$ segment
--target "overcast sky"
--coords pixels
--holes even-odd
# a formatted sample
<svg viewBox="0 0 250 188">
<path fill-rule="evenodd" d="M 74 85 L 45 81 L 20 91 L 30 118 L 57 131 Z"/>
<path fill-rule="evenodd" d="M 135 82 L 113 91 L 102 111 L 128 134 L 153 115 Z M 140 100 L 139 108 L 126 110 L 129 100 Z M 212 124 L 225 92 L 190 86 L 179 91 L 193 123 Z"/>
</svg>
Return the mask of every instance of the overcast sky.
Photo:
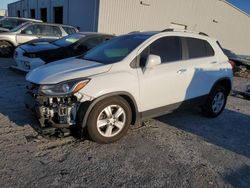
<svg viewBox="0 0 250 188">
<path fill-rule="evenodd" d="M 7 4 L 17 1 L 18 0 L 0 0 L 0 9 L 7 9 Z"/>
<path fill-rule="evenodd" d="M 228 1 L 241 9 L 246 12 L 250 15 L 250 0 L 228 0 Z M 17 1 L 18 0 L 0 0 L 0 9 L 7 9 L 7 4 L 10 3 Z"/>
</svg>

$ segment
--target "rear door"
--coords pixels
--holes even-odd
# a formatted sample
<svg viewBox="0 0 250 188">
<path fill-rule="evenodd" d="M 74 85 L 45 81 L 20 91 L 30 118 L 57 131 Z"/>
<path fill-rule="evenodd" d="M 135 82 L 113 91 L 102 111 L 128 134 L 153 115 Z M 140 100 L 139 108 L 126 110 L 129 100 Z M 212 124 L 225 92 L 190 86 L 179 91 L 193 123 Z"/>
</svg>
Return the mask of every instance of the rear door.
<svg viewBox="0 0 250 188">
<path fill-rule="evenodd" d="M 209 93 L 212 86 L 215 81 L 216 78 L 220 71 L 218 67 L 219 66 L 216 66 L 218 60 L 217 59 L 214 51 L 210 44 L 205 40 L 199 39 L 197 38 L 186 37 L 182 38 L 186 53 L 186 59 L 183 63 L 183 66 L 185 70 L 186 68 L 187 80 L 185 81 L 189 82 L 189 85 L 187 89 L 186 95 L 186 99 L 190 99 L 206 95 Z"/>
</svg>

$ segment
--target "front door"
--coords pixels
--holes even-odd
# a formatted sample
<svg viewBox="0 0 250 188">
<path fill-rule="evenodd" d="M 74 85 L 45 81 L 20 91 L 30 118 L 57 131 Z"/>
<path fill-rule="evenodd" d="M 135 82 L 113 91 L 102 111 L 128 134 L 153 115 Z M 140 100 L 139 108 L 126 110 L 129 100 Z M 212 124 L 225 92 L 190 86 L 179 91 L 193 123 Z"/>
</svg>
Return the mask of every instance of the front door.
<svg viewBox="0 0 250 188">
<path fill-rule="evenodd" d="M 139 78 L 140 88 L 140 110 L 144 112 L 157 109 L 163 109 L 167 106 L 171 106 L 174 108 L 178 108 L 178 103 L 184 101 L 186 96 L 186 89 L 188 88 L 187 75 L 188 77 L 187 70 L 183 65 L 182 58 L 182 48 L 181 41 L 179 37 L 166 37 L 158 39 L 154 42 L 140 54 L 140 67 L 142 68 L 137 69 Z M 162 64 L 150 69 L 145 69 L 145 62 L 149 54 L 161 56 Z M 151 115 L 155 115 L 154 113 Z"/>
<path fill-rule="evenodd" d="M 22 44 L 38 38 L 37 33 L 35 26 L 36 25 L 30 25 L 24 29 L 18 34 L 17 33 L 16 39 L 18 44 Z"/>
</svg>

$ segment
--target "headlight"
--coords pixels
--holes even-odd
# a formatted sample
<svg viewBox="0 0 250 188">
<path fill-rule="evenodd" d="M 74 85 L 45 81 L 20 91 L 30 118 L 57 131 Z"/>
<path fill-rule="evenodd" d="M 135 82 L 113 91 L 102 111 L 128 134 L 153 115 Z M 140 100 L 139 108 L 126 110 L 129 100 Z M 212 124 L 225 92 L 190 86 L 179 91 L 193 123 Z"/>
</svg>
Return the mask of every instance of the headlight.
<svg viewBox="0 0 250 188">
<path fill-rule="evenodd" d="M 46 95 L 65 95 L 72 94 L 76 93 L 86 86 L 90 80 L 91 79 L 86 79 L 84 80 L 72 80 L 68 81 L 53 85 L 42 85 L 40 88 L 40 92 L 41 92 Z"/>
</svg>

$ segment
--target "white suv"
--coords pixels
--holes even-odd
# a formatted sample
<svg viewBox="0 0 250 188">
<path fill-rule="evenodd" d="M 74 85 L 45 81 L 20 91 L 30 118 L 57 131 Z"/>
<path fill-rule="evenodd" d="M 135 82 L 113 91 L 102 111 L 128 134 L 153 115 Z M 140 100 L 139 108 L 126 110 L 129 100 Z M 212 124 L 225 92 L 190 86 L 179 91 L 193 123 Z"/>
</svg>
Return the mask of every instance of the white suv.
<svg viewBox="0 0 250 188">
<path fill-rule="evenodd" d="M 205 115 L 209 117 L 216 117 L 223 111 L 231 88 L 233 75 L 231 66 L 217 41 L 201 33 L 195 33 L 166 30 L 162 32 L 137 32 L 117 37 L 98 46 L 79 58 L 58 61 L 38 68 L 29 73 L 26 78 L 29 83 L 26 100 L 27 107 L 34 109 L 43 130 L 50 127 L 62 129 L 72 127 L 78 127 L 82 134 L 86 129 L 91 139 L 100 143 L 109 143 L 120 139 L 127 131 L 130 125 L 133 125 L 146 118 L 156 117 L 177 109 L 195 105 L 200 107 Z"/>
</svg>

